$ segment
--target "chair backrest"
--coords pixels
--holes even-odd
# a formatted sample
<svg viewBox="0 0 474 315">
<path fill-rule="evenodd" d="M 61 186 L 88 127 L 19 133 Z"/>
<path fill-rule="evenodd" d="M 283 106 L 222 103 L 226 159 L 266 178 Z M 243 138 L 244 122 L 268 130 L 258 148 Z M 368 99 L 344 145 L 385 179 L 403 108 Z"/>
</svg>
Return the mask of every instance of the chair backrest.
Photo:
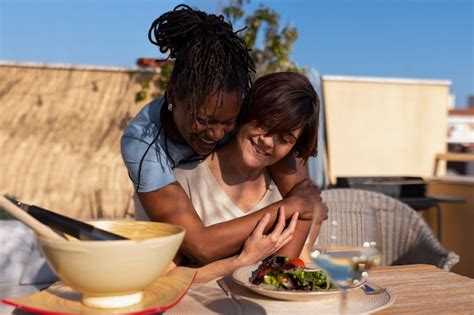
<svg viewBox="0 0 474 315">
<path fill-rule="evenodd" d="M 357 228 L 363 226 L 363 222 L 356 222 L 355 217 L 347 214 L 362 206 L 374 209 L 377 215 L 381 239 L 382 265 L 388 265 L 418 263 L 423 263 L 435 265 L 440 268 L 448 270 L 459 261 L 459 256 L 453 252 L 445 250 L 425 221 L 420 217 L 418 213 L 407 205 L 396 199 L 380 193 L 355 189 L 330 189 L 322 192 L 322 200 L 331 204 L 343 203 L 351 205 L 352 209 L 329 206 L 328 221 L 322 225 L 320 233 L 321 237 L 328 236 L 330 228 L 330 223 L 334 220 L 338 222 L 338 229 L 346 229 L 349 233 L 344 233 L 336 241 L 342 244 L 361 237 L 357 234 L 363 233 L 363 229 Z"/>
</svg>

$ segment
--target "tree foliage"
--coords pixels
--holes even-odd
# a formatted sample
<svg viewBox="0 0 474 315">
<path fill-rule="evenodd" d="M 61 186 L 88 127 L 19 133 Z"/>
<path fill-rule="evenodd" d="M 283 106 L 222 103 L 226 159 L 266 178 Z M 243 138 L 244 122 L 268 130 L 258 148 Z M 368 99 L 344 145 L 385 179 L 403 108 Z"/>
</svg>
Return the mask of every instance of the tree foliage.
<svg viewBox="0 0 474 315">
<path fill-rule="evenodd" d="M 153 93 L 151 93 L 152 98 L 157 98 L 163 96 L 167 86 L 168 81 L 171 77 L 172 70 L 173 68 L 174 62 L 170 61 L 171 62 L 164 63 L 160 68 L 160 73 L 157 77 L 153 82 L 153 88 L 151 88 L 150 80 L 144 79 L 146 80 L 140 79 L 139 80 L 141 87 L 140 91 L 135 94 L 135 103 L 138 103 L 142 101 L 147 99 L 149 94 L 150 94 L 151 90 L 156 91 Z"/>
<path fill-rule="evenodd" d="M 223 13 L 234 25 L 243 19 L 246 27 L 240 34 L 251 51 L 251 55 L 256 65 L 257 76 L 261 76 L 266 74 L 281 71 L 305 72 L 306 69 L 298 67 L 290 58 L 292 47 L 298 36 L 298 31 L 296 27 L 286 26 L 280 28 L 280 17 L 273 9 L 261 5 L 253 12 L 247 15 L 244 10 L 244 4 L 251 1 L 238 0 L 234 1 L 231 0 L 228 6 L 223 9 Z M 263 40 L 261 45 L 259 45 L 259 35 L 263 35 Z"/>
<path fill-rule="evenodd" d="M 246 14 L 244 7 L 251 0 L 230 0 L 229 4 L 223 8 L 222 13 L 234 26 L 238 23 L 243 20 L 245 27 L 239 34 L 242 39 L 246 42 L 256 66 L 256 77 L 275 72 L 284 71 L 289 71 L 302 73 L 306 72 L 306 68 L 299 68 L 290 58 L 291 51 L 294 43 L 298 37 L 298 31 L 296 27 L 286 26 L 280 28 L 280 17 L 273 9 L 261 5 L 253 12 Z M 173 63 L 171 62 L 162 66 L 159 78 L 153 83 L 157 91 L 152 97 L 162 96 L 164 92 L 172 71 Z M 150 86 L 149 82 L 141 82 L 141 89 L 136 95 L 136 102 L 139 102 L 147 98 Z"/>
</svg>

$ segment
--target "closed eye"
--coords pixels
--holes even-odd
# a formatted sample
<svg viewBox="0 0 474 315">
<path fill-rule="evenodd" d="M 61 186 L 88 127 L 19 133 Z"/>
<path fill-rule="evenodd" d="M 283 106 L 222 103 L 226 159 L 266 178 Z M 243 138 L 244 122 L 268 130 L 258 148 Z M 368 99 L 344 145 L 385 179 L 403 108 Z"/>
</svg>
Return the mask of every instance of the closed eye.
<svg viewBox="0 0 474 315">
<path fill-rule="evenodd" d="M 227 126 L 231 126 L 235 124 L 237 119 L 238 118 L 231 119 L 233 120 L 222 121 L 211 119 L 196 117 L 196 121 L 201 124 L 204 125 L 216 125 L 221 124 Z"/>
<path fill-rule="evenodd" d="M 208 121 L 207 117 L 205 118 L 197 116 L 196 117 L 196 121 L 201 124 L 205 125 L 208 124 L 209 121 Z"/>
<path fill-rule="evenodd" d="M 286 136 L 280 135 L 279 137 L 281 142 L 287 144 L 289 142 L 287 138 L 284 137 Z"/>
<path fill-rule="evenodd" d="M 296 138 L 293 134 L 289 133 L 284 133 L 286 134 L 280 134 L 280 141 L 285 144 L 292 144 L 296 142 Z"/>
</svg>

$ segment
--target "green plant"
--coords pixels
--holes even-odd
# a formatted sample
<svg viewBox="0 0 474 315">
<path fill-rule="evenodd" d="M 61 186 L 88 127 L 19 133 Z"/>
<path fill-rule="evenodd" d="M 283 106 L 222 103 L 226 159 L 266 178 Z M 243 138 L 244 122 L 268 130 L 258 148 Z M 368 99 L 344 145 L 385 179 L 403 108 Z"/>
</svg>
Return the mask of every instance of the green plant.
<svg viewBox="0 0 474 315">
<path fill-rule="evenodd" d="M 261 5 L 253 12 L 247 15 L 244 10 L 244 0 L 239 0 L 235 1 L 230 1 L 229 5 L 223 9 L 223 14 L 234 24 L 240 20 L 244 19 L 246 27 L 240 34 L 243 39 L 251 50 L 251 54 L 256 66 L 256 75 L 260 76 L 271 73 L 281 71 L 290 71 L 302 73 L 306 72 L 306 68 L 299 68 L 290 58 L 291 51 L 294 43 L 298 37 L 298 32 L 297 28 L 288 26 L 280 27 L 280 17 L 273 9 Z M 258 36 L 263 33 L 263 44 L 258 47 Z M 251 2 L 247 0 L 246 3 Z"/>
</svg>

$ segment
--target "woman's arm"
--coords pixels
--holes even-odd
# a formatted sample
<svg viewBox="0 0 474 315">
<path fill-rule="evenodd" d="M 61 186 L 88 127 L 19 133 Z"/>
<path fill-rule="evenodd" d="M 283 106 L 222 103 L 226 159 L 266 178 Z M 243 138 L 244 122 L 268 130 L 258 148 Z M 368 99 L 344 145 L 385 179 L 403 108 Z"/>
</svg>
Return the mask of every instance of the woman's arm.
<svg viewBox="0 0 474 315">
<path fill-rule="evenodd" d="M 298 158 L 291 152 L 287 156 L 269 167 L 271 175 L 278 187 L 282 196 L 286 195 L 296 184 L 302 180 L 309 178 L 307 167 L 300 158 Z M 307 220 L 298 220 L 295 233 L 292 241 L 278 251 L 275 255 L 282 256 L 287 256 L 291 258 L 295 258 L 300 256 L 309 232 L 311 228 L 312 222 Z M 314 187 L 317 192 L 316 202 L 314 204 L 314 209 L 319 210 L 315 219 L 319 224 L 327 218 L 327 210 L 324 206 L 320 197 L 320 190 Z"/>
<path fill-rule="evenodd" d="M 287 256 L 291 258 L 295 258 L 301 256 L 304 250 L 304 246 L 307 238 L 309 242 L 314 242 L 319 234 L 319 232 L 322 222 L 328 218 L 328 209 L 324 203 L 316 204 L 315 208 L 314 217 L 313 221 L 307 220 L 298 220 L 295 232 L 294 232 L 292 241 L 275 253 L 274 256 Z M 312 234 L 310 238 L 308 239 L 308 234 Z"/>
<path fill-rule="evenodd" d="M 300 218 L 311 219 L 316 196 L 315 189 L 308 180 L 297 184 L 284 199 L 258 211 L 236 219 L 205 227 L 196 212 L 184 190 L 177 182 L 154 191 L 145 193 L 138 193 L 139 199 L 151 220 L 171 223 L 183 226 L 187 231 L 181 249 L 183 253 L 190 257 L 198 263 L 203 265 L 216 260 L 234 255 L 240 250 L 243 243 L 252 232 L 257 223 L 261 219 L 263 214 L 268 213 L 270 217 L 270 224 L 266 226 L 264 232 L 267 233 L 276 220 L 279 207 L 284 206 L 286 210 L 286 218 L 291 217 L 296 212 L 300 213 Z"/>
<path fill-rule="evenodd" d="M 290 152 L 288 155 L 274 164 L 269 166 L 270 173 L 278 188 L 282 196 L 284 196 L 299 182 L 310 177 L 309 176 L 307 165 L 303 161 L 303 160 L 295 156 L 294 152 Z"/>
<path fill-rule="evenodd" d="M 304 246 L 299 257 L 300 258 L 305 262 L 310 262 L 312 261 L 310 255 L 310 247 L 315 242 L 317 237 L 319 234 L 322 222 L 318 223 L 315 223 L 313 227 L 309 237 L 308 238 L 308 244 L 309 246 Z"/>
<path fill-rule="evenodd" d="M 283 206 L 278 216 L 278 223 L 270 234 L 266 235 L 264 233 L 265 227 L 269 225 L 270 217 L 268 214 L 264 214 L 253 231 L 249 238 L 245 241 L 242 252 L 238 255 L 216 261 L 197 269 L 196 283 L 207 282 L 225 275 L 240 267 L 256 263 L 269 256 L 290 241 L 295 230 L 298 216 L 298 213 L 293 214 L 290 223 L 285 230 L 285 212 Z"/>
<path fill-rule="evenodd" d="M 296 258 L 300 256 L 302 252 L 304 245 L 311 227 L 312 221 L 308 220 L 298 220 L 295 232 L 292 241 L 285 246 L 281 248 L 281 249 L 274 253 L 274 256 L 287 256 L 291 258 Z"/>
</svg>

